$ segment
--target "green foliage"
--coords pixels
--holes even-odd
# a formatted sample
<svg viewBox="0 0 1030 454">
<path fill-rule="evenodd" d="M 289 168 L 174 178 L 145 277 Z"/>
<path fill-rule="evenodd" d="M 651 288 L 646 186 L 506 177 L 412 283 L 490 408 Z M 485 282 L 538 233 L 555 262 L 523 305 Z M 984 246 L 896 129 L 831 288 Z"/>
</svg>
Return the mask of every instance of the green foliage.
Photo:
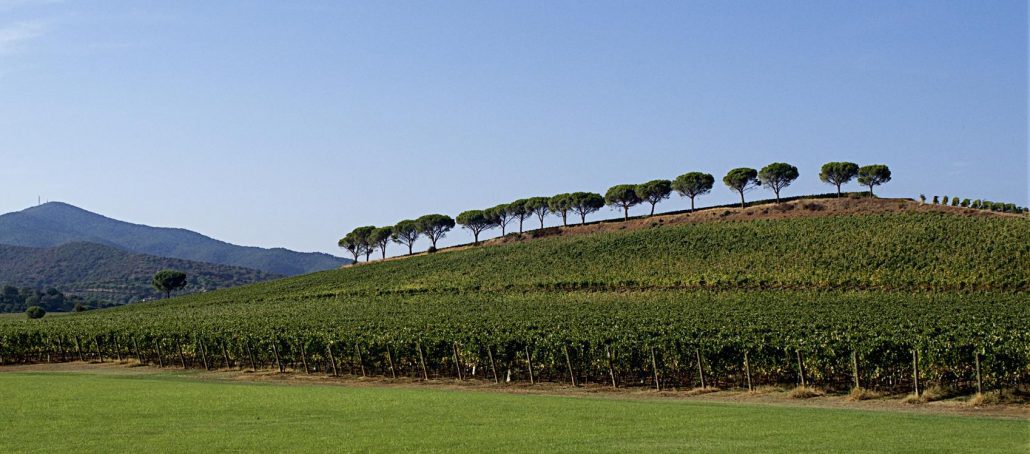
<svg viewBox="0 0 1030 454">
<path fill-rule="evenodd" d="M 570 193 L 561 193 L 563 194 L 558 194 L 551 197 L 548 202 L 548 209 L 553 213 L 561 217 L 563 226 L 567 226 L 568 224 L 567 220 L 569 212 L 572 210 L 574 202 L 573 195 Z"/>
<path fill-rule="evenodd" d="M 533 214 L 526 208 L 530 200 L 527 199 L 520 199 L 508 204 L 508 211 L 513 217 L 513 219 L 518 219 L 519 229 L 519 234 L 523 233 L 523 225 L 525 220 Z"/>
<path fill-rule="evenodd" d="M 420 233 L 430 239 L 433 249 L 436 250 L 437 242 L 441 239 L 455 226 L 455 220 L 448 216 L 441 214 L 431 214 L 419 217 L 415 222 L 418 226 Z"/>
<path fill-rule="evenodd" d="M 946 195 L 942 197 L 941 204 L 946 206 L 947 204 L 948 206 L 950 198 Z"/>
<path fill-rule="evenodd" d="M 29 307 L 38 306 L 48 312 L 68 312 L 77 307 L 88 305 L 92 307 L 109 307 L 117 304 L 95 300 L 89 300 L 77 295 L 67 295 L 53 288 L 49 288 L 43 291 L 27 287 L 19 288 L 9 285 L 4 285 L 0 291 L 0 313 L 14 313 L 26 311 Z"/>
<path fill-rule="evenodd" d="M 695 198 L 700 195 L 709 194 L 714 185 L 714 176 L 703 172 L 690 172 L 679 176 L 673 181 L 672 186 L 681 196 L 689 197 L 691 201 L 691 211 L 695 210 Z"/>
<path fill-rule="evenodd" d="M 391 238 L 394 242 L 408 247 L 408 253 L 409 255 L 413 253 L 413 246 L 421 234 L 418 223 L 414 220 L 404 220 L 397 223 L 393 228 Z"/>
<path fill-rule="evenodd" d="M 738 192 L 741 199 L 741 208 L 745 207 L 744 193 L 751 188 L 756 187 L 759 183 L 758 178 L 758 173 L 755 169 L 749 168 L 736 168 L 731 170 L 724 176 L 723 181 L 726 186 Z"/>
<path fill-rule="evenodd" d="M 173 292 L 186 286 L 187 282 L 187 275 L 180 271 L 168 269 L 156 272 L 152 280 L 152 284 L 155 289 L 164 293 L 167 299 Z"/>
<path fill-rule="evenodd" d="M 26 309 L 25 313 L 29 319 L 39 319 L 44 317 L 47 312 L 42 307 L 38 306 L 31 306 Z"/>
<path fill-rule="evenodd" d="M 491 357 L 499 364 L 522 364 L 529 351 L 541 381 L 567 377 L 565 352 L 582 380 L 603 381 L 609 374 L 606 351 L 615 350 L 612 369 L 619 383 L 638 383 L 650 376 L 652 348 L 667 386 L 695 386 L 691 365 L 700 354 L 707 375 L 720 386 L 740 384 L 742 357 L 748 351 L 752 373 L 759 383 L 790 383 L 796 378 L 789 359 L 802 354 L 810 382 L 828 386 L 848 382 L 850 352 L 857 352 L 864 387 L 896 391 L 911 365 L 911 350 L 919 351 L 923 376 L 945 384 L 970 382 L 974 349 L 979 352 L 987 386 L 1008 386 L 1030 380 L 1030 310 L 1024 302 L 1030 287 L 1030 224 L 1017 217 L 915 212 L 885 215 L 810 217 L 770 221 L 691 223 L 637 230 L 551 237 L 409 258 L 273 281 L 235 289 L 184 296 L 167 302 L 97 311 L 30 324 L 22 320 L 0 320 L 0 350 L 9 361 L 33 358 L 50 342 L 72 345 L 76 338 L 97 338 L 102 345 L 126 345 L 137 339 L 151 358 L 162 341 L 168 352 L 181 339 L 217 348 L 224 344 L 239 359 L 252 347 L 259 364 L 270 365 L 275 354 L 324 364 L 329 347 L 353 366 L 359 347 L 370 373 L 388 374 L 387 353 L 399 364 L 419 365 L 421 354 L 434 378 L 455 373 L 454 355 L 470 369 L 489 370 Z M 186 345 L 187 357 L 197 357 L 197 347 Z"/>
<path fill-rule="evenodd" d="M 386 249 L 388 244 L 393 236 L 393 227 L 389 226 L 384 227 L 379 227 L 374 229 L 369 235 L 369 244 L 381 251 L 381 255 L 384 260 L 386 257 Z"/>
<path fill-rule="evenodd" d="M 494 218 L 490 216 L 483 210 L 471 210 L 460 213 L 457 218 L 456 222 L 472 232 L 474 236 L 474 244 L 478 244 L 478 240 L 479 234 L 483 231 L 496 226 Z"/>
<path fill-rule="evenodd" d="M 621 207 L 624 211 L 624 219 L 628 221 L 628 209 L 642 202 L 636 190 L 636 186 L 629 184 L 621 184 L 610 187 L 604 197 L 606 204 L 615 207 Z"/>
<path fill-rule="evenodd" d="M 878 164 L 860 167 L 858 174 L 858 182 L 863 185 L 869 187 L 869 192 L 872 196 L 874 186 L 881 185 L 890 181 L 892 177 L 891 172 L 886 165 Z"/>
<path fill-rule="evenodd" d="M 932 200 L 932 202 L 934 205 L 938 205 L 940 202 L 938 196 L 935 195 Z"/>
<path fill-rule="evenodd" d="M 56 288 L 68 295 L 78 295 L 92 307 L 131 303 L 162 296 L 151 284 L 154 273 L 164 269 L 177 269 L 188 274 L 188 284 L 182 291 L 191 293 L 235 286 L 282 277 L 252 269 L 131 253 L 114 247 L 92 243 L 77 242 L 50 248 L 34 248 L 0 245 L 0 282 L 21 288 L 43 289 Z M 40 304 L 49 312 L 69 312 L 75 303 Z M 20 306 L 10 312 L 23 312 L 26 306 Z"/>
<path fill-rule="evenodd" d="M 544 226 L 544 220 L 546 216 L 550 211 L 550 198 L 546 197 L 532 197 L 527 199 L 524 204 L 524 209 L 527 214 L 535 215 L 539 221 L 541 230 Z"/>
<path fill-rule="evenodd" d="M 758 174 L 758 179 L 762 185 L 774 192 L 777 202 L 779 202 L 780 191 L 788 186 L 799 177 L 798 169 L 794 166 L 786 163 L 776 162 L 763 167 Z"/>
<path fill-rule="evenodd" d="M 486 215 L 491 218 L 494 224 L 501 229 L 501 236 L 505 235 L 507 226 L 510 223 L 516 218 L 516 210 L 512 209 L 511 204 L 500 204 L 487 210 L 486 211 Z"/>
<path fill-rule="evenodd" d="M 339 247 L 343 248 L 352 254 L 356 263 L 361 255 L 366 255 L 366 261 L 375 247 L 371 240 L 372 233 L 377 228 L 374 226 L 362 226 L 354 229 L 338 242 Z"/>
<path fill-rule="evenodd" d="M 600 194 L 587 192 L 576 192 L 571 194 L 571 210 L 580 216 L 581 220 L 581 224 L 585 224 L 585 220 L 586 216 L 597 211 L 601 208 L 605 206 L 605 200 Z"/>
<path fill-rule="evenodd" d="M 960 206 L 965 207 L 969 207 L 971 203 L 970 199 L 966 198 L 964 199 L 963 199 L 960 205 Z"/>
<path fill-rule="evenodd" d="M 837 196 L 841 197 L 841 186 L 847 183 L 857 176 L 860 167 L 856 164 L 851 162 L 828 162 L 821 167 L 819 177 L 822 182 L 834 185 L 837 189 Z M 925 196 L 921 196 L 921 200 L 925 201 Z"/>
<path fill-rule="evenodd" d="M 659 179 L 640 184 L 635 187 L 636 196 L 643 202 L 648 202 L 651 206 L 650 215 L 654 215 L 655 205 L 661 201 L 669 198 L 672 191 L 672 181 Z"/>
</svg>

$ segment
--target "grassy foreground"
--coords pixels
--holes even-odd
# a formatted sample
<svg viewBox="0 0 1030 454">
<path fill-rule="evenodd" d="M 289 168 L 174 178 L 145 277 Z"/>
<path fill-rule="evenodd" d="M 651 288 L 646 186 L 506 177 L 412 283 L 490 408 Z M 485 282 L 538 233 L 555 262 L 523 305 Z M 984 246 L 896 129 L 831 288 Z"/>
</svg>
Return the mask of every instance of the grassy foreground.
<svg viewBox="0 0 1030 454">
<path fill-rule="evenodd" d="M 5 452 L 247 451 L 252 452 L 306 451 L 433 451 L 492 452 L 496 451 L 663 452 L 674 450 L 776 452 L 1025 452 L 1030 446 L 1030 423 L 1025 421 L 842 410 L 667 401 L 525 395 L 429 389 L 262 384 L 198 380 L 174 375 L 131 375 L 94 373 L 20 372 L 0 374 L 0 444 Z"/>
</svg>

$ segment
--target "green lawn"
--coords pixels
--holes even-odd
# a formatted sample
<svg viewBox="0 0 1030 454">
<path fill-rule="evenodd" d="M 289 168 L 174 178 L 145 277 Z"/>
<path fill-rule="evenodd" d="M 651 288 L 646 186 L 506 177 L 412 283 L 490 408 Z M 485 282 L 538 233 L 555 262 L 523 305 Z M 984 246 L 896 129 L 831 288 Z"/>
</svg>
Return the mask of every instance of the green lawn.
<svg viewBox="0 0 1030 454">
<path fill-rule="evenodd" d="M 1030 421 L 1020 421 L 823 409 L 703 403 L 676 401 L 565 397 L 448 390 L 240 383 L 198 380 L 171 374 L 44 373 L 0 373 L 0 452 L 246 451 L 251 452 L 305 451 L 436 451 L 487 452 L 491 451 L 666 452 L 673 450 L 743 452 L 1026 452 L 1030 446 Z"/>
</svg>

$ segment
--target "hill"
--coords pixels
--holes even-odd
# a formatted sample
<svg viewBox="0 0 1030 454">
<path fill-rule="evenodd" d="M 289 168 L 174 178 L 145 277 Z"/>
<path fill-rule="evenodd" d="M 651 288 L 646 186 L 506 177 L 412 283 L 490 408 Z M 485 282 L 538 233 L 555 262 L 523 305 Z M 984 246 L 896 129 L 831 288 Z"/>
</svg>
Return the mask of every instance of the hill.
<svg viewBox="0 0 1030 454">
<path fill-rule="evenodd" d="M 122 345 L 139 340 L 142 360 L 208 364 L 215 351 L 241 366 L 328 372 L 342 370 L 391 376 L 500 378 L 655 387 L 749 387 L 753 384 L 813 384 L 830 389 L 847 389 L 857 381 L 864 387 L 899 393 L 914 388 L 913 363 L 922 383 L 964 391 L 978 384 L 994 388 L 1030 382 L 1030 304 L 1030 223 L 1022 216 L 972 214 L 960 209 L 930 208 L 899 200 L 869 200 L 852 206 L 848 200 L 792 201 L 793 206 L 728 208 L 508 236 L 486 245 L 355 266 L 225 290 L 71 316 L 40 323 L 10 320 L 0 323 L 6 351 L 30 357 L 40 346 L 31 339 L 42 330 L 70 346 L 78 332 L 99 336 L 100 344 Z M 182 358 L 168 356 L 180 346 L 187 353 Z"/>
<path fill-rule="evenodd" d="M 18 287 L 28 287 L 40 289 L 56 288 L 65 293 L 111 302 L 124 303 L 159 297 L 160 293 L 151 288 L 151 278 L 157 271 L 169 268 L 184 271 L 188 276 L 188 285 L 183 291 L 188 293 L 201 292 L 272 279 L 280 276 L 251 269 L 130 253 L 114 247 L 91 243 L 75 242 L 52 248 L 32 248 L 16 246 L 0 245 L 0 283 Z"/>
<path fill-rule="evenodd" d="M 60 202 L 51 202 L 17 212 L 0 215 L 0 244 L 41 248 L 53 247 L 72 242 L 87 242 L 114 246 L 134 253 L 255 269 L 278 275 L 296 275 L 335 268 L 347 264 L 349 260 L 322 253 L 302 253 L 280 248 L 271 249 L 233 245 L 184 229 L 151 227 L 119 221 Z"/>
</svg>

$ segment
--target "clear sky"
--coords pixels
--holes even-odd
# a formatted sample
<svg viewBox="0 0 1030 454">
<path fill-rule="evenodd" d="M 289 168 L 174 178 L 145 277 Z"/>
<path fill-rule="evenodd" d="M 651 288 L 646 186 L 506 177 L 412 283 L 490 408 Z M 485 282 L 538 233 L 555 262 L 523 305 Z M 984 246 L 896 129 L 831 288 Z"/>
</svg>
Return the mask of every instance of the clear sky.
<svg viewBox="0 0 1030 454">
<path fill-rule="evenodd" d="M 608 187 L 702 170 L 721 178 L 729 168 L 785 161 L 798 165 L 802 176 L 784 195 L 831 191 L 817 177 L 819 165 L 831 160 L 889 164 L 895 179 L 878 190 L 882 196 L 950 195 L 1028 204 L 1027 9 L 1026 1 L 910 2 L 887 1 L 459 2 L 210 2 L 160 2 L 0 0 L 0 213 L 34 206 L 38 195 L 137 223 L 188 228 L 232 243 L 336 252 L 336 240 L 356 225 L 384 225 L 435 211 L 453 215 L 522 197 L 585 190 L 603 193 Z M 737 196 L 719 183 L 700 205 L 732 202 Z M 684 209 L 690 202 L 674 195 L 659 210 Z M 464 242 L 470 236 L 456 231 L 444 243 Z M 757 190 L 748 197 L 765 198 L 768 191 Z M 604 208 L 599 217 L 619 214 Z"/>
</svg>

